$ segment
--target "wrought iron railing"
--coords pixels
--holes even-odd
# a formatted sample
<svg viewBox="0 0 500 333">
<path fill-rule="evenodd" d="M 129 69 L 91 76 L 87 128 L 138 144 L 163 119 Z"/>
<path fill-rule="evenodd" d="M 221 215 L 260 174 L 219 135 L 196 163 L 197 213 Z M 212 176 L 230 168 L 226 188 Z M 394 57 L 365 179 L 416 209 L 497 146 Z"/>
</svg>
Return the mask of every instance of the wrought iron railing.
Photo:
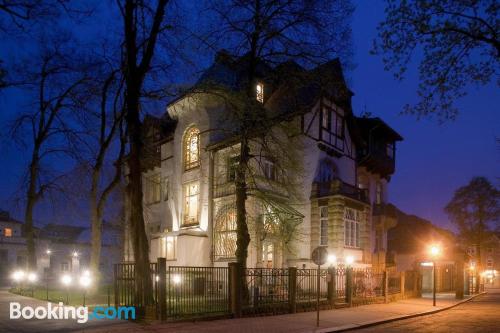
<svg viewBox="0 0 500 333">
<path fill-rule="evenodd" d="M 219 315 L 227 314 L 229 310 L 229 279 L 227 267 L 191 267 L 172 266 L 168 267 L 166 283 L 167 287 L 167 316 L 172 319 L 185 318 L 190 318 L 202 316 Z"/>
</svg>

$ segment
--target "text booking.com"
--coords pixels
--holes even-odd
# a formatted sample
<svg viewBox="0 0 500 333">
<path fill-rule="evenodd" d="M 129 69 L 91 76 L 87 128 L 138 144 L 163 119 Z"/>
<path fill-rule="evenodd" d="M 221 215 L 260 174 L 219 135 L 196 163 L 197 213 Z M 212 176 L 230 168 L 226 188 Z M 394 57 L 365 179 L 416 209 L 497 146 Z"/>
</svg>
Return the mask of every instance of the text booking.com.
<svg viewBox="0 0 500 333">
<path fill-rule="evenodd" d="M 57 306 L 51 303 L 47 303 L 47 306 L 39 306 L 35 307 L 27 306 L 23 306 L 17 302 L 10 302 L 10 319 L 38 319 L 61 320 L 67 320 L 71 319 L 75 320 L 79 323 L 85 323 L 89 320 L 98 319 L 135 319 L 135 307 L 107 307 L 96 306 L 90 313 L 88 307 L 81 306 L 77 307 L 69 306 L 64 306 L 61 301 Z"/>
</svg>

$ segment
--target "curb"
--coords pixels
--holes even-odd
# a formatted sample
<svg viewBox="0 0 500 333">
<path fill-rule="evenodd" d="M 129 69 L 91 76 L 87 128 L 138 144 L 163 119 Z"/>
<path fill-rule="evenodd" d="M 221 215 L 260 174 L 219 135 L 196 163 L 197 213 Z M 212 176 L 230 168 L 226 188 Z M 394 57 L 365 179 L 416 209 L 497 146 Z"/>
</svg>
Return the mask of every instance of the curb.
<svg viewBox="0 0 500 333">
<path fill-rule="evenodd" d="M 460 301 L 452 305 L 438 309 L 420 312 L 407 315 L 403 315 L 391 317 L 385 319 L 372 321 L 359 324 L 351 324 L 340 326 L 336 328 L 327 328 L 316 331 L 317 332 L 327 333 L 340 332 L 345 332 L 384 324 L 396 321 L 408 319 L 438 313 L 455 307 L 472 300 L 477 297 L 484 295 L 487 292 L 483 292 L 476 295 L 474 295 L 466 299 Z"/>
</svg>

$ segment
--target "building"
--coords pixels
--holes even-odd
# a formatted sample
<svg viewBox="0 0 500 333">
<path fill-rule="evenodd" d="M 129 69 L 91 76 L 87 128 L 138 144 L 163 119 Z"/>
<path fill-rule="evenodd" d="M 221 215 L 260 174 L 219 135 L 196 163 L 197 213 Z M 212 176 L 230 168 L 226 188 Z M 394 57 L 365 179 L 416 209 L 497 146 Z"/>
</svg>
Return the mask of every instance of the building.
<svg viewBox="0 0 500 333">
<path fill-rule="evenodd" d="M 27 254 L 26 241 L 23 235 L 22 222 L 12 218 L 8 211 L 0 211 L 0 285 L 5 284 L 8 279 L 9 274 L 12 269 L 18 265 L 25 266 L 27 262 Z"/>
<path fill-rule="evenodd" d="M 37 262 L 37 271 L 40 276 L 58 277 L 61 273 L 78 274 L 89 267 L 91 246 L 91 228 L 85 227 L 50 223 L 41 227 L 35 228 L 35 247 Z M 28 255 L 23 227 L 23 222 L 13 219 L 8 212 L 2 211 L 0 215 L 0 285 L 10 285 L 10 274 L 17 269 L 28 270 Z M 113 264 L 120 261 L 123 253 L 123 228 L 119 225 L 104 222 L 102 232 L 102 242 L 100 268 L 103 277 L 110 280 L 113 275 Z"/>
<path fill-rule="evenodd" d="M 467 258 L 469 267 L 476 269 L 479 265 L 480 272 L 486 287 L 495 288 L 500 288 L 500 233 L 493 233 L 488 235 L 482 245 L 480 251 L 478 251 L 478 245 L 470 245 L 467 250 Z M 481 259 L 479 264 L 479 255 Z"/>
<path fill-rule="evenodd" d="M 271 143 L 264 143 L 257 134 L 250 147 L 252 157 L 248 173 L 249 194 L 246 203 L 247 217 L 251 241 L 247 265 L 251 267 L 311 267 L 311 250 L 322 245 L 341 262 L 351 256 L 356 266 L 385 265 L 387 230 L 395 225 L 395 219 L 386 208 L 390 177 L 395 170 L 396 144 L 402 137 L 379 118 L 361 118 L 354 116 L 351 106 L 352 93 L 345 83 L 340 62 L 333 60 L 308 71 L 292 61 L 272 67 L 264 63 L 258 65 L 259 78 L 254 86 L 256 103 L 260 103 L 269 120 L 266 137 L 272 137 Z M 235 171 L 238 166 L 239 148 L 234 128 L 238 128 L 237 115 L 219 94 L 196 87 L 221 86 L 233 92 L 240 91 L 244 85 L 244 58 L 233 58 L 221 51 L 212 66 L 207 69 L 190 92 L 182 95 L 168 105 L 166 112 L 160 119 L 148 115 L 144 122 L 144 135 L 147 151 L 143 164 L 144 217 L 150 244 L 150 259 L 155 262 L 157 257 L 166 257 L 169 265 L 206 266 L 224 266 L 235 259 L 236 242 Z M 132 259 L 129 245 L 126 249 L 125 260 Z M 262 154 L 266 148 L 274 153 Z"/>
</svg>

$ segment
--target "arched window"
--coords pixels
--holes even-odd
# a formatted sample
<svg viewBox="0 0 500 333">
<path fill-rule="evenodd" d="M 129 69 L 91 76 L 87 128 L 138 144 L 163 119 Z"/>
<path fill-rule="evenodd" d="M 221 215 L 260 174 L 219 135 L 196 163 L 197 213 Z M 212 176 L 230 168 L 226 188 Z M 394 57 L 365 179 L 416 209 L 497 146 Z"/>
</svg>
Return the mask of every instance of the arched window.
<svg viewBox="0 0 500 333">
<path fill-rule="evenodd" d="M 185 133 L 183 146 L 184 152 L 184 169 L 187 170 L 195 168 L 200 165 L 199 142 L 199 130 L 195 127 L 190 127 Z"/>
<path fill-rule="evenodd" d="M 234 204 L 228 204 L 219 209 L 215 219 L 214 228 L 214 256 L 216 260 L 234 258 L 236 250 L 236 210 Z"/>
</svg>

